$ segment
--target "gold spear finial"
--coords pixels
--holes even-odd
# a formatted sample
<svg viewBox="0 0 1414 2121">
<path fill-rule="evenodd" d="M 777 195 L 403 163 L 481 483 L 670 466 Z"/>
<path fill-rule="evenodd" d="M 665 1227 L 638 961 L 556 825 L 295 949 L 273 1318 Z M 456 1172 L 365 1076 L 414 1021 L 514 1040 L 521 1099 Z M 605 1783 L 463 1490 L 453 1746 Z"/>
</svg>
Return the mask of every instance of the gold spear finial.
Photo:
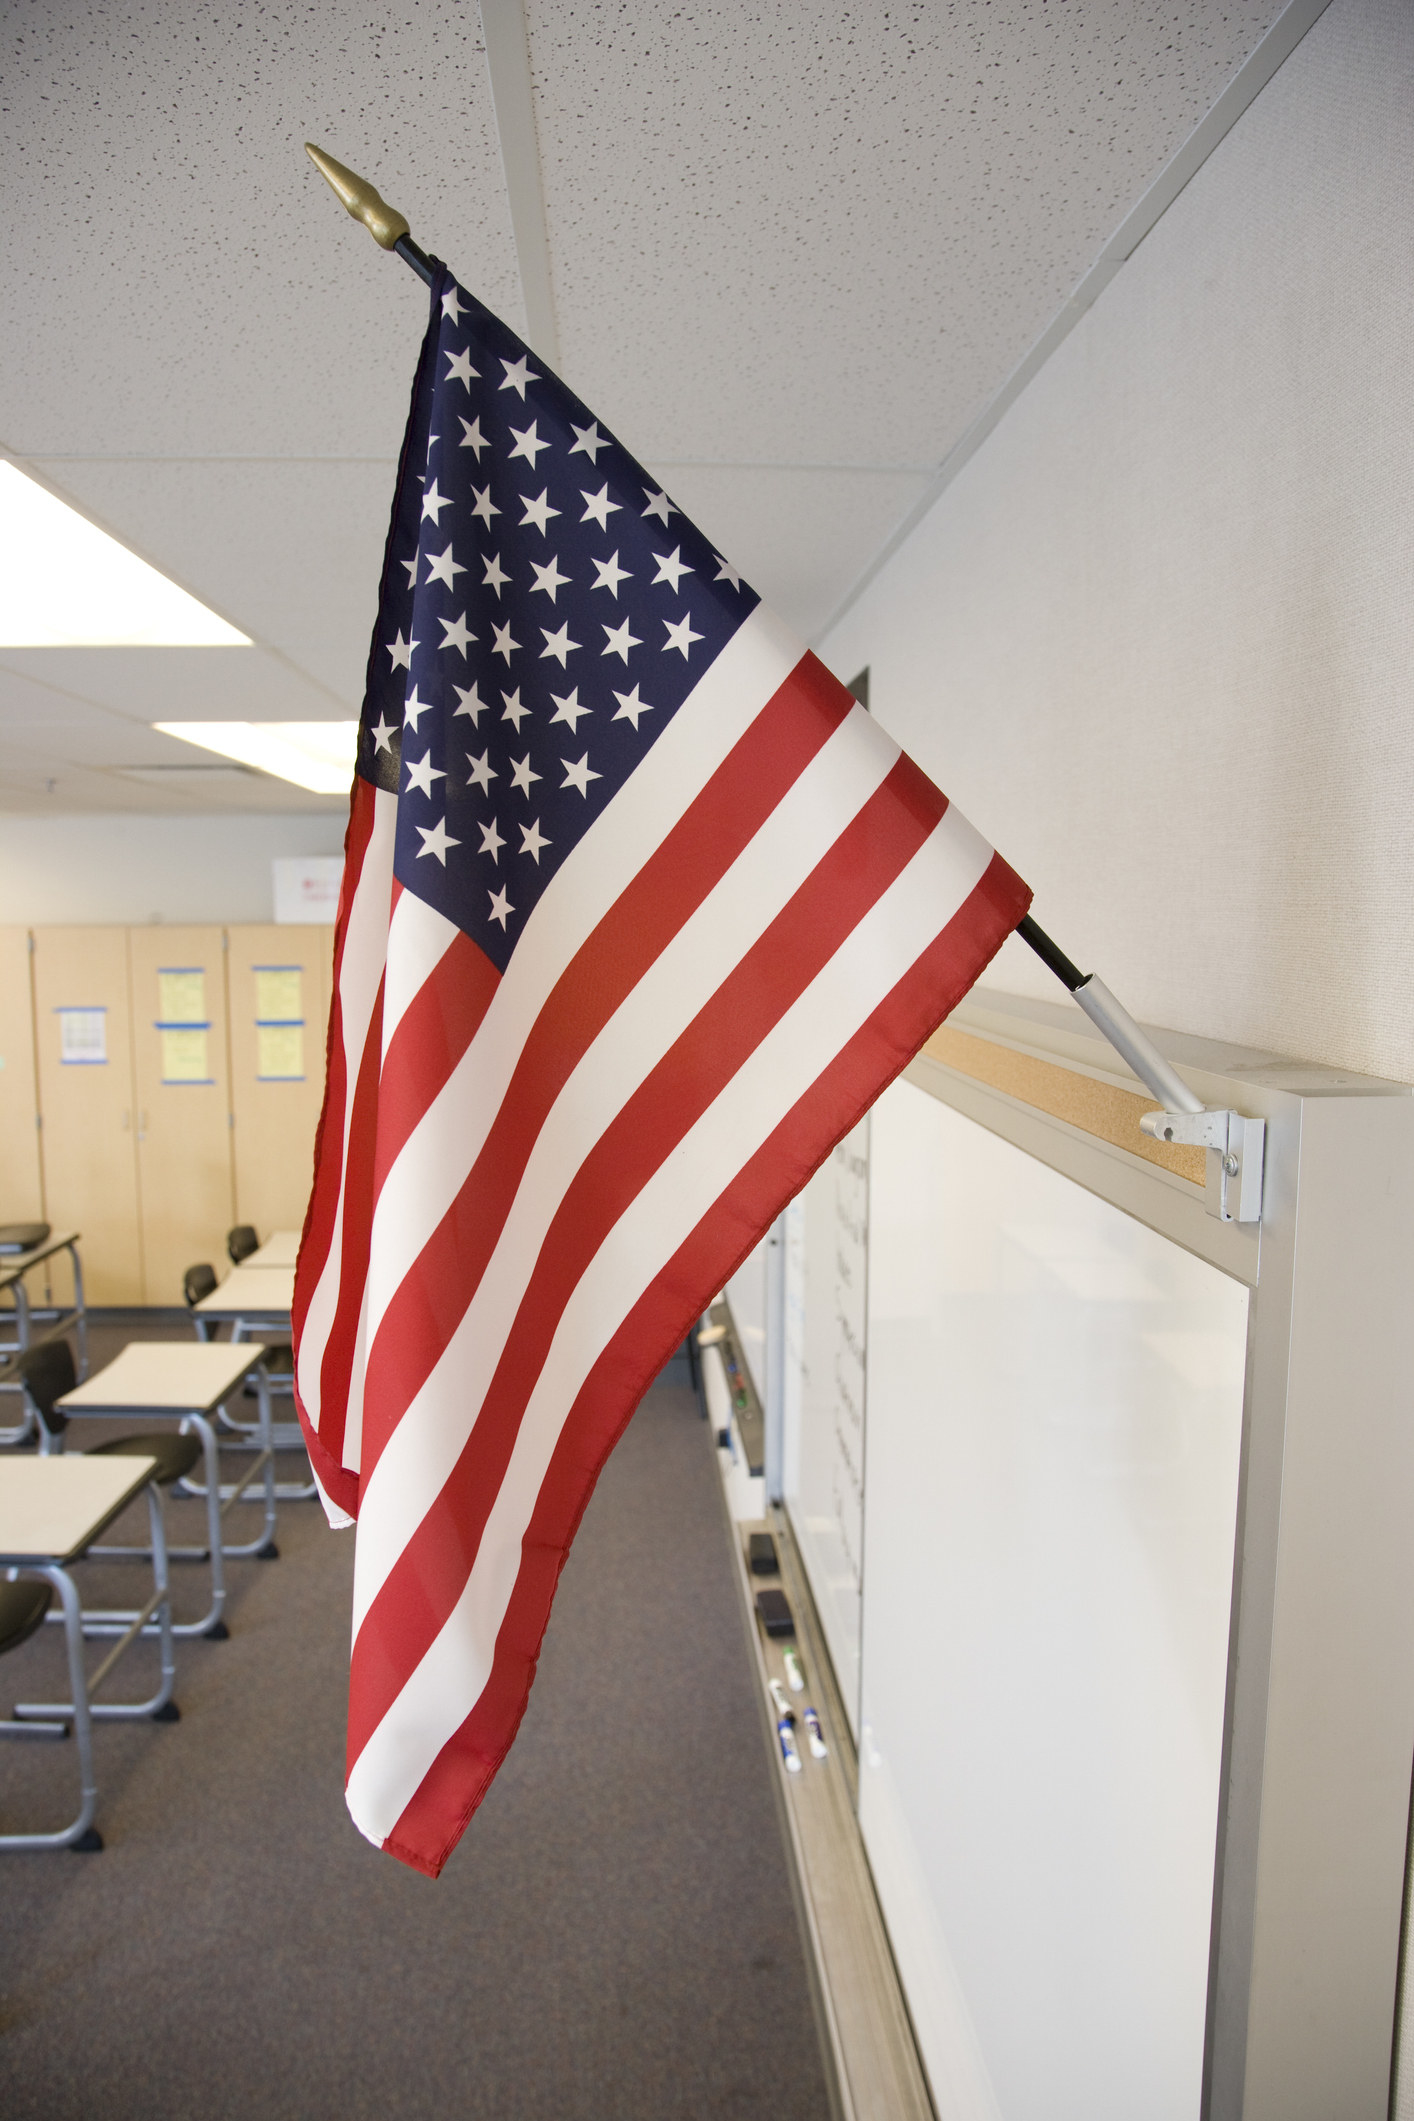
<svg viewBox="0 0 1414 2121">
<path fill-rule="evenodd" d="M 350 215 L 361 222 L 383 249 L 393 250 L 401 238 L 410 236 L 409 222 L 401 213 L 387 205 L 373 186 L 315 145 L 306 141 L 306 153 L 334 191 Z"/>
</svg>

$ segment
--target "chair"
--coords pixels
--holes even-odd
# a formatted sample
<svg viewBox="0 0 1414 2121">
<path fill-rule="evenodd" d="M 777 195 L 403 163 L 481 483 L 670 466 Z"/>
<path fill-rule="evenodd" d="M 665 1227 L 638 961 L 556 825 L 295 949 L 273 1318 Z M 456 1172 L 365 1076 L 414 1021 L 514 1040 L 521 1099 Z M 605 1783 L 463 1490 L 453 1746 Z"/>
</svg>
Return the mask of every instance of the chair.
<svg viewBox="0 0 1414 2121">
<path fill-rule="evenodd" d="M 69 1342 L 59 1338 L 27 1350 L 20 1356 L 17 1366 L 28 1403 L 39 1424 L 41 1456 L 62 1455 L 68 1419 L 56 1403 L 79 1382 Z M 185 1419 L 179 1428 L 154 1429 L 89 1446 L 84 1456 L 147 1456 L 157 1461 L 151 1477 L 155 1486 L 167 1489 L 187 1479 L 203 1455 L 203 1439 L 195 1423 Z M 174 1549 L 171 1557 L 209 1560 L 212 1571 L 213 1599 L 211 1610 L 199 1621 L 173 1624 L 173 1634 L 201 1634 L 213 1639 L 227 1639 L 229 1632 L 223 1617 L 224 1587 L 220 1553 L 219 1515 L 215 1515 L 215 1544 L 203 1550 Z M 130 1614 L 104 1611 L 84 1615 L 88 1632 L 98 1632 L 128 1621 Z M 95 1548 L 95 1554 L 145 1555 L 147 1549 Z"/>
<path fill-rule="evenodd" d="M 259 1249 L 259 1239 L 255 1227 L 248 1225 L 236 1225 L 227 1232 L 227 1248 L 229 1257 L 233 1265 L 239 1266 Z"/>
<path fill-rule="evenodd" d="M 208 1263 L 201 1263 L 187 1267 L 183 1279 L 183 1293 L 188 1308 L 192 1309 L 206 1297 L 214 1292 L 218 1285 L 218 1280 L 213 1267 Z"/>
</svg>

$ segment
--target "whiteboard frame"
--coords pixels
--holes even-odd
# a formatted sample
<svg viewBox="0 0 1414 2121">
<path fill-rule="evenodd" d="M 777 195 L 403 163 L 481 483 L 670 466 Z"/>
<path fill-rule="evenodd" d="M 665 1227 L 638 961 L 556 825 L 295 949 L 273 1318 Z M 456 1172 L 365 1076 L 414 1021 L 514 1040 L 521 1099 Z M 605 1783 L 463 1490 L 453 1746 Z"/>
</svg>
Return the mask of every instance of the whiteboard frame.
<svg viewBox="0 0 1414 2121">
<path fill-rule="evenodd" d="M 1209 1216 L 1196 1185 L 928 1056 L 906 1069 L 906 1079 L 1249 1286 L 1251 1298 L 1203 2080 L 1202 2121 L 1385 2121 L 1389 2108 L 1414 1741 L 1414 1542 L 1409 1535 L 1414 1495 L 1414 1099 L 1406 1087 L 1160 1031 L 1156 1036 L 1206 1102 L 1267 1120 L 1267 1173 L 1261 1226 L 1226 1225 Z M 1137 1085 L 1077 1010 L 978 991 L 949 1019 L 952 1027 L 1133 1090 Z"/>
</svg>

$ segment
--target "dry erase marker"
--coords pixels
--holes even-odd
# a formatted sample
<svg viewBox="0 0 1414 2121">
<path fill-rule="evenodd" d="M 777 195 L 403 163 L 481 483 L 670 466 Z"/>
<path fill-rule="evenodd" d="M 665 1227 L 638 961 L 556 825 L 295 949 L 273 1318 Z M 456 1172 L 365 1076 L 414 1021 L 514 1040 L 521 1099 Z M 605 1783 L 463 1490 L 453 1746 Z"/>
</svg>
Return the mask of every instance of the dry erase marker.
<svg viewBox="0 0 1414 2121">
<path fill-rule="evenodd" d="M 812 1756 L 818 1760 L 823 1760 L 829 1756 L 824 1740 L 817 1712 L 813 1706 L 806 1706 L 803 1712 L 803 1718 L 808 1738 L 809 1748 Z"/>
<path fill-rule="evenodd" d="M 778 1739 L 785 1767 L 788 1772 L 797 1774 L 802 1771 L 802 1764 L 795 1740 L 791 1721 L 783 1717 L 777 1723 Z"/>
<path fill-rule="evenodd" d="M 768 1682 L 768 1687 L 779 1718 L 794 1724 L 795 1714 L 778 1680 L 771 1678 Z"/>
<path fill-rule="evenodd" d="M 794 1647 L 784 1649 L 783 1656 L 788 1682 L 792 1691 L 796 1692 L 805 1691 L 805 1678 L 798 1654 Z"/>
</svg>

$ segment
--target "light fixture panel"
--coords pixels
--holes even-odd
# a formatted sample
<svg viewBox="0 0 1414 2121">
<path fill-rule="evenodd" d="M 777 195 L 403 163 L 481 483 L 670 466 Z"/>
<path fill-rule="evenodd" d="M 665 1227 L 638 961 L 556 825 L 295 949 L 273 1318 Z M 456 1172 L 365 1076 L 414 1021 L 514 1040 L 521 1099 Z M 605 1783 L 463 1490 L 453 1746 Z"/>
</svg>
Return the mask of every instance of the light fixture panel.
<svg viewBox="0 0 1414 2121">
<path fill-rule="evenodd" d="M 359 724 L 356 720 L 317 722 L 158 722 L 151 725 L 158 731 L 321 794 L 347 794 L 353 781 Z"/>
</svg>

